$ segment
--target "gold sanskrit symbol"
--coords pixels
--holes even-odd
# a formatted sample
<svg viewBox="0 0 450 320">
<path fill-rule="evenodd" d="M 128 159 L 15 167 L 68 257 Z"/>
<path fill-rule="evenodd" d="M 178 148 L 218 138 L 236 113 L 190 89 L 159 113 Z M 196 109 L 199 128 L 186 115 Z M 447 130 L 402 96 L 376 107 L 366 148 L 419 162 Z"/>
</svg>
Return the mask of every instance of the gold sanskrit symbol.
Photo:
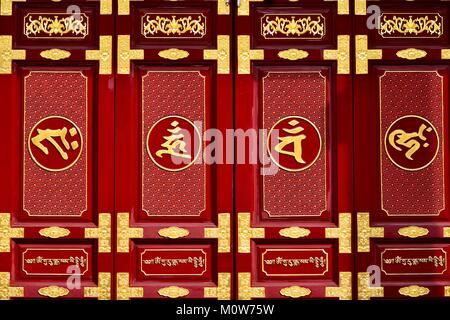
<svg viewBox="0 0 450 320">
<path fill-rule="evenodd" d="M 426 143 L 427 139 L 424 135 L 424 131 L 429 132 L 433 131 L 432 127 L 422 124 L 417 132 L 408 133 L 401 129 L 395 130 L 389 134 L 389 144 L 398 151 L 402 151 L 401 145 L 405 147 L 409 150 L 405 153 L 405 157 L 410 160 L 415 160 L 411 157 L 423 146 L 425 148 L 429 147 L 429 143 Z"/>
<path fill-rule="evenodd" d="M 275 149 L 278 153 L 293 156 L 297 163 L 306 164 L 302 157 L 302 142 L 306 139 L 306 135 L 300 133 L 305 130 L 302 126 L 295 127 L 300 123 L 296 120 L 291 120 L 288 124 L 293 128 L 283 128 L 283 131 L 294 136 L 278 137 L 281 142 L 276 145 Z M 294 151 L 283 150 L 284 148 L 293 143 Z"/>
<path fill-rule="evenodd" d="M 168 154 L 173 156 L 182 158 L 191 159 L 191 155 L 187 152 L 186 148 L 186 144 L 183 140 L 184 138 L 184 134 L 180 132 L 183 130 L 178 126 L 179 122 L 175 120 L 171 123 L 172 129 L 168 129 L 166 130 L 172 134 L 169 136 L 164 136 L 165 142 L 160 146 L 165 149 L 161 149 L 156 152 L 156 155 L 161 158 L 163 154 Z"/>
<path fill-rule="evenodd" d="M 49 129 L 44 130 L 40 129 L 37 129 L 38 134 L 32 138 L 31 137 L 31 142 L 38 148 L 46 155 L 50 154 L 48 148 L 43 145 L 42 141 L 46 140 L 50 142 L 56 149 L 64 160 L 68 160 L 68 155 L 58 143 L 54 138 L 59 137 L 62 143 L 66 150 L 71 150 L 69 149 L 75 150 L 79 148 L 79 145 L 77 141 L 74 141 L 69 144 L 66 138 L 67 133 L 68 129 L 64 127 L 61 129 L 55 129 L 57 130 Z M 78 133 L 75 127 L 72 127 L 69 131 L 71 137 L 78 135 Z"/>
</svg>

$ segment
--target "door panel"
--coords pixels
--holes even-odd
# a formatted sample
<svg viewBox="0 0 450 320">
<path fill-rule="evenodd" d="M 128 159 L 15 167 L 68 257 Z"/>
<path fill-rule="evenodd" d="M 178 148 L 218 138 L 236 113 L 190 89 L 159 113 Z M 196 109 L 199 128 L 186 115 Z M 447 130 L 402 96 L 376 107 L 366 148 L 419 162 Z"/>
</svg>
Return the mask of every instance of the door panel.
<svg viewBox="0 0 450 320">
<path fill-rule="evenodd" d="M 77 19 L 67 9 L 67 4 L 38 2 L 26 3 L 14 3 L 2 2 L 0 21 L 0 83 L 2 99 L 0 125 L 1 135 L 8 138 L 2 141 L 0 199 L 0 288 L 2 299 L 22 297 L 31 298 L 57 297 L 110 299 L 113 264 L 111 233 L 113 206 L 113 141 L 114 127 L 113 116 L 114 94 L 112 68 L 112 30 L 108 28 L 112 21 L 112 8 L 91 2 L 80 2 L 71 9 L 77 10 Z M 72 288 L 66 289 L 70 281 Z"/>
<path fill-rule="evenodd" d="M 352 298 L 352 247 L 351 243 L 352 205 L 352 113 L 350 59 L 350 24 L 348 3 L 308 1 L 296 4 L 285 1 L 273 1 L 269 4 L 262 2 L 243 2 L 237 12 L 236 22 L 237 52 L 236 97 L 236 127 L 243 130 L 237 133 L 236 196 L 237 270 L 237 297 L 241 299 L 264 298 Z M 241 147 L 247 143 L 249 151 L 245 154 Z M 252 139 L 261 135 L 258 144 Z M 255 160 L 258 153 L 262 161 Z"/>
<path fill-rule="evenodd" d="M 164 1 L 133 1 L 119 4 L 117 20 L 118 36 L 116 127 L 116 168 L 117 256 L 117 299 L 146 298 L 203 298 L 230 299 L 232 294 L 233 264 L 232 239 L 231 235 L 233 172 L 232 162 L 226 165 L 217 153 L 217 163 L 205 162 L 206 141 L 215 139 L 209 128 L 216 128 L 223 132 L 233 127 L 232 115 L 232 80 L 230 55 L 232 22 L 229 8 L 224 1 L 187 1 L 175 3 Z"/>
<path fill-rule="evenodd" d="M 358 284 L 358 299 L 382 298 L 441 297 L 448 295 L 449 274 L 447 269 L 448 255 L 449 194 L 448 155 L 448 86 L 449 68 L 447 60 L 449 43 L 448 34 L 443 30 L 448 30 L 448 5 L 437 2 L 397 3 L 393 1 L 374 2 L 370 1 L 366 5 L 377 4 L 381 9 L 380 28 L 367 32 L 366 16 L 358 15 L 355 19 L 356 35 L 355 116 L 356 200 L 358 244 L 357 252 Z M 403 26 L 408 20 L 408 28 Z"/>
</svg>

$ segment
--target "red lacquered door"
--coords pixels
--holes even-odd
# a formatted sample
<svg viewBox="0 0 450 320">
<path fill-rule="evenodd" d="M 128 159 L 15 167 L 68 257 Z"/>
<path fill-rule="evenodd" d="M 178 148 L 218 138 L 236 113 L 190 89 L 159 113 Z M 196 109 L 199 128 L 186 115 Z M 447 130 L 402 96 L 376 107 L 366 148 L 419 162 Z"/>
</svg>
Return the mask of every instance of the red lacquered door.
<svg viewBox="0 0 450 320">
<path fill-rule="evenodd" d="M 347 1 L 304 1 L 299 3 L 280 1 L 241 1 L 236 13 L 236 123 L 237 131 L 236 182 L 236 245 L 237 299 L 268 298 L 328 298 L 351 299 L 353 262 L 351 237 L 352 223 L 352 80 L 350 72 L 350 39 L 351 29 L 350 8 Z M 251 141 L 246 153 L 241 147 Z M 259 136 L 259 143 L 254 139 Z"/>
<path fill-rule="evenodd" d="M 217 141 L 211 128 L 216 128 L 222 132 L 232 128 L 233 85 L 231 59 L 231 12 L 226 0 L 169 2 L 165 1 L 120 1 L 116 20 L 117 36 L 116 115 L 115 207 L 117 214 L 117 246 L 116 251 L 117 299 L 150 298 L 201 298 L 228 299 L 232 298 L 233 268 L 234 264 L 231 233 L 233 206 L 233 165 L 221 156 L 222 143 L 227 146 L 228 141 Z M 214 141 L 218 144 L 214 163 L 210 163 L 211 149 L 205 148 L 207 141 Z"/>
<path fill-rule="evenodd" d="M 112 71 L 112 54 L 113 15 L 111 2 L 79 1 L 68 9 L 69 3 L 64 1 L 58 3 L 45 1 L 20 2 L 2 1 L 0 20 L 0 133 L 2 137 L 0 160 L 0 298 L 89 298 L 108 299 L 112 298 L 113 257 L 111 224 L 113 211 L 114 79 Z"/>
<path fill-rule="evenodd" d="M 450 295 L 448 260 L 450 230 L 449 225 L 448 101 L 449 75 L 449 5 L 444 2 L 432 1 L 399 2 L 391 1 L 368 1 L 367 6 L 374 5 L 373 10 L 381 12 L 379 29 L 367 29 L 369 15 L 365 14 L 365 1 L 358 1 L 354 17 L 356 53 L 355 86 L 355 154 L 357 230 L 357 278 L 359 299 L 382 298 L 435 298 Z"/>
</svg>

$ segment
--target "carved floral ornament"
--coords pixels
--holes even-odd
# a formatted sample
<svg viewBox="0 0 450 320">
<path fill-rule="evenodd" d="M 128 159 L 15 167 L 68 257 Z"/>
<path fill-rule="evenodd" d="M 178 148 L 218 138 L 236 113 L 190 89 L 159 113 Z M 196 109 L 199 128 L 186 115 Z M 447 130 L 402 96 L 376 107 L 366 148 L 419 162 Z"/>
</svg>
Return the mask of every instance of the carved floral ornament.
<svg viewBox="0 0 450 320">
<path fill-rule="evenodd" d="M 24 17 L 24 34 L 29 38 L 53 38 L 57 37 L 64 38 L 71 38 L 84 39 L 88 34 L 88 17 L 82 13 L 77 15 L 62 13 L 53 15 L 48 14 L 44 14 L 37 16 L 30 14 Z"/>
<path fill-rule="evenodd" d="M 261 33 L 264 38 L 269 39 L 289 39 L 293 38 L 300 39 L 320 39 L 324 37 L 325 33 L 325 20 L 322 15 L 308 16 L 301 16 L 299 15 L 285 16 L 266 15 L 261 18 Z"/>
<path fill-rule="evenodd" d="M 443 33 L 443 18 L 438 14 L 434 14 L 430 18 L 427 14 L 422 16 L 416 15 L 400 16 L 389 14 L 383 14 L 381 20 L 380 28 L 378 32 L 384 38 L 439 38 Z"/>
<path fill-rule="evenodd" d="M 203 38 L 206 34 L 206 17 L 202 14 L 197 15 L 196 17 L 188 16 L 182 16 L 162 14 L 161 15 L 147 14 L 142 17 L 142 34 L 147 38 Z"/>
</svg>

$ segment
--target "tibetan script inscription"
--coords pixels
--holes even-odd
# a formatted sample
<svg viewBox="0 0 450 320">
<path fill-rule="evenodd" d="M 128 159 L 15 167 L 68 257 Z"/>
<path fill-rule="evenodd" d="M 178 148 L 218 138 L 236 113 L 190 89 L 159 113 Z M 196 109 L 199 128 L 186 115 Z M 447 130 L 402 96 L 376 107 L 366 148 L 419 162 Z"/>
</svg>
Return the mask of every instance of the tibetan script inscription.
<svg viewBox="0 0 450 320">
<path fill-rule="evenodd" d="M 60 275 L 67 275 L 68 276 L 76 274 L 83 275 L 88 272 L 89 266 L 89 254 L 85 249 L 77 248 L 24 248 L 21 250 L 22 260 L 22 270 L 26 275 L 35 276 L 49 275 L 53 276 Z"/>
<path fill-rule="evenodd" d="M 202 249 L 179 249 L 157 248 L 148 248 L 140 251 L 140 257 L 141 271 L 143 275 L 148 276 L 203 276 L 207 271 L 207 252 Z"/>
<path fill-rule="evenodd" d="M 309 276 L 323 276 L 328 273 L 329 257 L 329 253 L 324 249 L 284 249 L 266 248 L 260 252 L 262 267 L 262 271 L 266 276 L 271 277 Z"/>
<path fill-rule="evenodd" d="M 439 275 L 444 273 L 447 269 L 447 251 L 443 248 L 386 248 L 381 254 L 381 270 L 387 275 L 402 275 L 406 276 L 411 275 Z"/>
</svg>

